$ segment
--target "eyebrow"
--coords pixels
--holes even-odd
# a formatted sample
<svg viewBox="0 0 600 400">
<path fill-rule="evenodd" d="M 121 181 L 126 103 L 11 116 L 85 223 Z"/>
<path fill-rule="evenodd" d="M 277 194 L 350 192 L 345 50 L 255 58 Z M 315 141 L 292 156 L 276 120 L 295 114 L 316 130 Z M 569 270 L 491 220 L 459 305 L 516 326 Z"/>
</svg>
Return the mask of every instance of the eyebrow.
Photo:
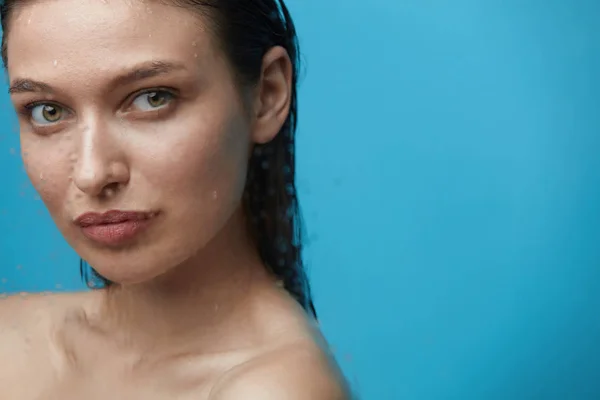
<svg viewBox="0 0 600 400">
<path fill-rule="evenodd" d="M 186 69 L 184 64 L 166 61 L 151 61 L 138 64 L 133 68 L 119 75 L 111 81 L 111 86 L 114 87 L 122 86 L 153 77 L 170 73 L 174 71 Z M 12 81 L 8 91 L 9 94 L 36 92 L 54 93 L 56 90 L 51 86 L 45 83 L 31 79 L 21 78 L 17 78 Z"/>
</svg>

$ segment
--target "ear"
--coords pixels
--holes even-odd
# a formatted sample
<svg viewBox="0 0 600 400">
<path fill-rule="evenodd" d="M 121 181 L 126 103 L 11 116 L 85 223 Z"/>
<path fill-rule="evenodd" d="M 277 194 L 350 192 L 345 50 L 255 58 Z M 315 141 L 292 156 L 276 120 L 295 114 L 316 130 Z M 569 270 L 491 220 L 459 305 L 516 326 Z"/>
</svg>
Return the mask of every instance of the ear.
<svg viewBox="0 0 600 400">
<path fill-rule="evenodd" d="M 292 64 L 287 51 L 282 47 L 278 46 L 269 50 L 263 58 L 261 76 L 257 90 L 254 105 L 254 124 L 252 134 L 253 141 L 258 144 L 263 144 L 272 141 L 280 130 L 289 114 L 292 94 Z"/>
</svg>

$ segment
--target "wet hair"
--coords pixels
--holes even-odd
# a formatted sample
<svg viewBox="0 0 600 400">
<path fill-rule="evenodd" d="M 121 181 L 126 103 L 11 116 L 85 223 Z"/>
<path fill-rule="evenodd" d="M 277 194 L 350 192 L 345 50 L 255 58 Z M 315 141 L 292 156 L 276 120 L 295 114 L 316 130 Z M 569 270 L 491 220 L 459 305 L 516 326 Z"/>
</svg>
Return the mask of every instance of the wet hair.
<svg viewBox="0 0 600 400">
<path fill-rule="evenodd" d="M 290 112 L 278 135 L 268 143 L 255 145 L 249 161 L 248 172 L 243 201 L 249 225 L 249 230 L 262 260 L 267 269 L 281 281 L 286 289 L 301 305 L 306 311 L 316 316 L 302 257 L 302 223 L 295 180 L 295 133 L 297 125 L 297 83 L 299 67 L 299 48 L 295 27 L 289 12 L 283 0 L 156 0 L 176 6 L 187 8 L 209 18 L 211 28 L 228 58 L 239 85 L 255 85 L 260 79 L 263 57 L 269 49 L 279 45 L 286 49 L 292 62 L 292 88 Z M 6 69 L 7 59 L 8 21 L 14 8 L 30 0 L 1 0 L 0 17 L 3 34 L 1 49 L 2 60 Z M 101 276 L 82 259 L 80 265 L 82 277 L 90 288 L 109 286 L 113 283 Z"/>
</svg>

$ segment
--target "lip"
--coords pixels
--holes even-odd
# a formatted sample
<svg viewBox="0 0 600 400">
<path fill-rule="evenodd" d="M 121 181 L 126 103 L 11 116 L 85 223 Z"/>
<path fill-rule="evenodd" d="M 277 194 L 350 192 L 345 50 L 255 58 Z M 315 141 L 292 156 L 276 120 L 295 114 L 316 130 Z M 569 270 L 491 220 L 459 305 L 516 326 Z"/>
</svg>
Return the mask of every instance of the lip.
<svg viewBox="0 0 600 400">
<path fill-rule="evenodd" d="M 74 222 L 81 228 L 83 234 L 93 241 L 110 246 L 117 246 L 125 244 L 133 239 L 148 227 L 157 214 L 156 212 L 146 212 L 128 211 L 113 210 L 103 213 L 96 213 L 92 212 L 83 214 L 76 218 Z"/>
</svg>

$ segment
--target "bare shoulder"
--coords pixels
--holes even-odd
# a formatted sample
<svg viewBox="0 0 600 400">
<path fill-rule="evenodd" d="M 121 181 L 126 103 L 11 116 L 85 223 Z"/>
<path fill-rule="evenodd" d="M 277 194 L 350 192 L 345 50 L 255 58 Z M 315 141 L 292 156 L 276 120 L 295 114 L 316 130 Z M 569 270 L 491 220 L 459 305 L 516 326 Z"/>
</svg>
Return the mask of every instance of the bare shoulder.
<svg viewBox="0 0 600 400">
<path fill-rule="evenodd" d="M 76 293 L 52 293 L 48 294 L 42 293 L 27 293 L 9 296 L 0 299 L 0 328 L 12 325 L 19 325 L 36 322 L 39 322 L 39 317 L 44 316 L 52 316 L 74 307 L 85 305 L 91 298 L 90 293 L 86 292 L 80 292 Z"/>
<path fill-rule="evenodd" d="M 267 343 L 271 343 L 253 357 L 231 369 L 222 376 L 212 389 L 209 400 L 238 400 L 242 399 L 281 400 L 351 400 L 350 390 L 340 369 L 329 350 L 329 346 L 321 333 L 317 322 L 306 314 L 286 292 L 267 290 L 258 298 L 257 305 L 251 313 L 257 317 L 255 324 L 266 330 L 265 338 Z"/>
<path fill-rule="evenodd" d="M 0 355 L 9 351 L 15 351 L 22 346 L 30 348 L 35 345 L 36 339 L 43 338 L 52 322 L 65 315 L 71 310 L 86 303 L 89 297 L 87 293 L 66 293 L 62 294 L 26 294 L 10 296 L 0 300 Z"/>
<path fill-rule="evenodd" d="M 350 400 L 350 392 L 340 371 L 333 361 L 318 345 L 310 341 L 301 341 L 296 343 L 286 345 L 236 367 L 223 377 L 211 393 L 210 400 L 237 400 L 241 399 L 284 400 Z"/>
</svg>

